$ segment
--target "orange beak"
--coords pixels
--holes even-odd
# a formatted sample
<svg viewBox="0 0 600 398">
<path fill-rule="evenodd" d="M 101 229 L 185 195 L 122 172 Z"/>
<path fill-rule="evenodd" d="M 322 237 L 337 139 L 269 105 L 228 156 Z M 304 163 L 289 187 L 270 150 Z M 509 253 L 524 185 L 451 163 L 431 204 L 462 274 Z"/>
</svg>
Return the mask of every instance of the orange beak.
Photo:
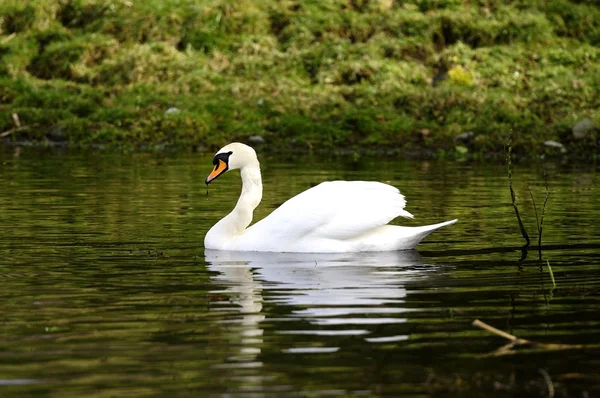
<svg viewBox="0 0 600 398">
<path fill-rule="evenodd" d="M 211 181 L 215 179 L 228 170 L 228 166 L 227 165 L 223 160 L 219 159 L 213 170 L 206 179 L 206 184 L 208 185 Z"/>
</svg>

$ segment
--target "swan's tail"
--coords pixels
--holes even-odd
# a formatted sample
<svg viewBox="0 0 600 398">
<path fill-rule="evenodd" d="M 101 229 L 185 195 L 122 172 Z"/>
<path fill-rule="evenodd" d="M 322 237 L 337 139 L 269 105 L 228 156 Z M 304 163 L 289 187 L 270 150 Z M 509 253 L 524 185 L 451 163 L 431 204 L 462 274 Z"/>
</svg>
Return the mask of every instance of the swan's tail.
<svg viewBox="0 0 600 398">
<path fill-rule="evenodd" d="M 454 219 L 452 220 L 435 224 L 416 227 L 399 227 L 405 229 L 404 233 L 405 237 L 402 241 L 403 245 L 397 249 L 399 250 L 414 249 L 422 240 L 434 231 L 445 226 L 451 225 L 457 222 L 459 219 Z"/>
</svg>

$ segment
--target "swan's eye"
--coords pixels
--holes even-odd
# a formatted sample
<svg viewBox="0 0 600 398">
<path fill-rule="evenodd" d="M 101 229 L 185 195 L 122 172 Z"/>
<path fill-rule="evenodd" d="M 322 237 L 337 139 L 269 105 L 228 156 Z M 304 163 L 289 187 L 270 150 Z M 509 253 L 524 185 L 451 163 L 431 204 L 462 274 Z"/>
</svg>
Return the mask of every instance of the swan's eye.
<svg viewBox="0 0 600 398">
<path fill-rule="evenodd" d="M 226 153 L 221 153 L 216 155 L 213 159 L 213 165 L 217 166 L 219 161 L 220 160 L 221 160 L 227 164 L 228 164 L 229 158 L 233 152 L 231 151 L 230 151 Z"/>
</svg>

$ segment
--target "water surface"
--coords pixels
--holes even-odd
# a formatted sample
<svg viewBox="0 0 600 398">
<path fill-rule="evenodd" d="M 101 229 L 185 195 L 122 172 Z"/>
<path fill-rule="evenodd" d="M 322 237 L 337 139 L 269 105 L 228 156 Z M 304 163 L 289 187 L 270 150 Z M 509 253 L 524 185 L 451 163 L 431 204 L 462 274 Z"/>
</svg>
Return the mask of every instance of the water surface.
<svg viewBox="0 0 600 398">
<path fill-rule="evenodd" d="M 211 156 L 194 154 L 120 154 L 40 151 L 26 148 L 17 152 L 5 149 L 0 154 L 0 397 L 207 396 L 211 397 L 484 396 L 600 396 L 600 245 L 598 168 L 594 165 L 577 166 L 552 163 L 517 167 L 513 178 L 529 235 L 537 242 L 534 210 L 526 188 L 530 186 L 541 209 L 546 172 L 551 193 L 544 223 L 542 262 L 535 247 L 522 262 L 521 239 L 510 201 L 503 165 L 392 160 L 375 158 L 352 160 L 309 157 L 286 159 L 262 156 L 265 196 L 255 216 L 261 219 L 285 200 L 319 182 L 332 179 L 380 180 L 400 187 L 416 220 L 397 220 L 408 226 L 460 218 L 458 223 L 434 233 L 415 251 L 393 253 L 316 255 L 205 252 L 202 244 L 205 231 L 233 207 L 239 193 L 239 176 L 231 172 L 211 184 L 208 196 L 203 180 L 211 169 Z M 470 325 L 475 318 L 519 337 L 545 343 L 584 345 L 563 350 L 523 347 L 502 356 L 489 355 L 508 341 Z M 556 288 L 545 265 L 548 259 L 553 271 Z"/>
</svg>

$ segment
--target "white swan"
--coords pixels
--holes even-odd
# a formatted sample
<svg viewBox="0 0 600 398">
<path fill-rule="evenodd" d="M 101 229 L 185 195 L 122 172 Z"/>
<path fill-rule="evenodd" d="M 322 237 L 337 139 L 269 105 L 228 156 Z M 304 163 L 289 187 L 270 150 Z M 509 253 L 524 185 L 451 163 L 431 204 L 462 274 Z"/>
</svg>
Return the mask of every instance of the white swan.
<svg viewBox="0 0 600 398">
<path fill-rule="evenodd" d="M 242 182 L 241 195 L 233 211 L 212 227 L 205 236 L 205 249 L 241 251 L 296 252 L 328 253 L 337 252 L 391 251 L 414 249 L 421 240 L 438 228 L 455 223 L 457 219 L 437 224 L 415 227 L 392 226 L 386 224 L 398 216 L 413 218 L 412 214 L 404 210 L 406 201 L 397 188 L 378 182 L 354 181 L 337 181 L 325 182 L 303 192 L 285 202 L 267 217 L 248 228 L 252 220 L 254 210 L 262 199 L 262 183 L 259 162 L 255 151 L 245 144 L 231 143 L 217 152 L 213 159 L 214 169 L 206 179 L 206 185 L 229 170 L 240 169 Z"/>
</svg>

